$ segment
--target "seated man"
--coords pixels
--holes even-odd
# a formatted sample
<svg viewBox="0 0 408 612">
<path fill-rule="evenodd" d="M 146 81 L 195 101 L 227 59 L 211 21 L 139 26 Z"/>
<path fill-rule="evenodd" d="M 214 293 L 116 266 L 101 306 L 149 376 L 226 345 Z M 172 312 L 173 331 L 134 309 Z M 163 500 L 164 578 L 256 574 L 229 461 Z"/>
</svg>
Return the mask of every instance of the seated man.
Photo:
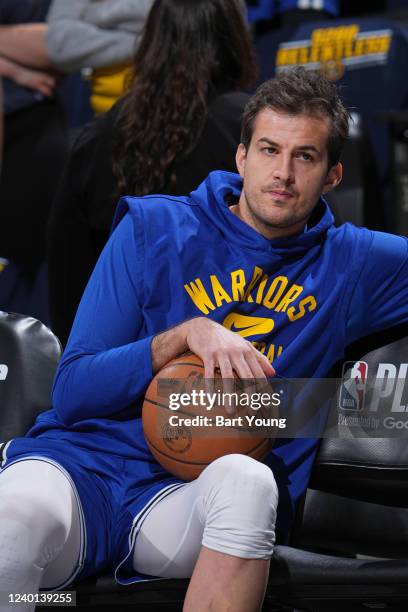
<svg viewBox="0 0 408 612">
<path fill-rule="evenodd" d="M 262 604 L 276 534 L 283 539 L 288 533 L 296 504 L 306 489 L 318 441 L 310 438 L 280 439 L 262 463 L 241 455 L 229 455 L 212 462 L 193 483 L 184 483 L 168 473 L 152 458 L 143 436 L 140 417 L 143 394 L 154 373 L 174 357 L 189 349 L 202 358 L 208 378 L 218 366 L 223 377 L 263 378 L 279 374 L 289 377 L 323 377 L 344 352 L 345 346 L 357 338 L 408 319 L 407 239 L 345 225 L 335 229 L 331 212 L 322 197 L 341 181 L 340 152 L 348 130 L 348 116 L 334 85 L 318 74 L 297 68 L 263 84 L 248 103 L 243 117 L 242 140 L 236 156 L 239 175 L 215 171 L 189 196 L 152 196 L 122 199 L 116 214 L 116 227 L 99 260 L 81 302 L 69 341 L 60 363 L 53 390 L 53 409 L 41 414 L 25 438 L 14 439 L 3 445 L 0 479 L 0 592 L 34 592 L 39 588 L 59 588 L 97 572 L 111 570 L 119 583 L 133 582 L 144 576 L 191 577 L 183 610 L 255 612 Z M 264 334 L 258 325 L 251 331 L 248 317 L 269 318 Z"/>
</svg>

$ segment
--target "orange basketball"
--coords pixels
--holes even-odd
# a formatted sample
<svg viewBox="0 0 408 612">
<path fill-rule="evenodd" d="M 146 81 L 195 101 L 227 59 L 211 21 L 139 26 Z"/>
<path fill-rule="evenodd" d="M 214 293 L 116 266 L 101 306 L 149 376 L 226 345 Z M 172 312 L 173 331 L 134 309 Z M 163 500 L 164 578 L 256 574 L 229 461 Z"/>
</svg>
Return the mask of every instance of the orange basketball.
<svg viewBox="0 0 408 612">
<path fill-rule="evenodd" d="M 203 405 L 182 405 L 176 410 L 170 410 L 171 399 L 176 394 L 192 394 L 193 390 L 204 389 L 204 368 L 202 360 L 194 353 L 187 353 L 169 362 L 153 379 L 146 392 L 142 413 L 144 434 L 148 446 L 154 457 L 167 471 L 186 481 L 194 480 L 210 462 L 224 455 L 234 453 L 244 454 L 261 461 L 271 447 L 271 438 L 265 436 L 265 431 L 259 432 L 245 426 L 243 412 L 239 407 L 234 418 L 241 417 L 243 426 L 216 426 L 215 423 L 223 414 L 226 420 L 234 417 L 226 413 L 224 406 L 215 406 L 210 411 Z"/>
</svg>

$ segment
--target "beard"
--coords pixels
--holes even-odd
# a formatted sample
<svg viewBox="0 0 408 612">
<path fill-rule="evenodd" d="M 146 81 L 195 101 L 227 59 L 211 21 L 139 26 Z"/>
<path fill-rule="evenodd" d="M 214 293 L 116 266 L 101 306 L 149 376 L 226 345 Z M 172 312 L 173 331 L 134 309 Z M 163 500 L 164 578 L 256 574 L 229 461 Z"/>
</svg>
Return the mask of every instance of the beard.
<svg viewBox="0 0 408 612">
<path fill-rule="evenodd" d="M 252 219 L 256 227 L 263 227 L 268 230 L 277 229 L 286 229 L 294 226 L 305 225 L 310 217 L 312 210 L 299 212 L 292 210 L 290 204 L 283 202 L 278 203 L 262 202 L 258 195 L 254 196 L 244 189 L 247 211 Z M 282 187 L 273 186 L 273 189 L 282 189 Z"/>
</svg>

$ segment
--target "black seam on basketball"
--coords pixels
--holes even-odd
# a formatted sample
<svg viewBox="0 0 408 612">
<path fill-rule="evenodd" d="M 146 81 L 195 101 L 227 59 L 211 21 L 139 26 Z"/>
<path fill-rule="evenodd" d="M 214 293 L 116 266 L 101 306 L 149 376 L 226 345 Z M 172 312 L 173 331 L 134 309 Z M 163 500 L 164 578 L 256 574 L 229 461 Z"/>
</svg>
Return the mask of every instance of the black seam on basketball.
<svg viewBox="0 0 408 612">
<path fill-rule="evenodd" d="M 160 374 L 167 369 L 172 368 L 170 367 L 186 366 L 197 367 L 205 370 L 204 365 L 197 363 L 187 362 L 183 362 L 171 363 L 171 362 L 166 365 L 160 370 Z M 181 377 L 180 380 L 182 380 Z"/>
<path fill-rule="evenodd" d="M 168 459 L 177 463 L 181 463 L 187 465 L 204 466 L 209 464 L 205 462 L 199 462 L 183 460 L 181 458 L 172 456 L 173 455 L 169 455 L 156 447 L 147 437 L 146 439 L 150 446 L 154 449 L 157 454 L 161 455 Z"/>
<path fill-rule="evenodd" d="M 237 431 L 250 432 L 254 431 L 255 432 L 262 429 L 261 425 L 258 429 L 255 427 L 247 426 L 237 426 L 228 426 L 229 429 Z M 169 406 L 153 400 L 146 396 L 144 401 L 168 411 L 170 411 Z M 183 411 L 182 409 L 178 409 L 175 411 L 171 410 L 171 413 L 183 415 L 187 417 L 193 418 L 196 416 L 206 416 Z M 225 418 L 235 418 L 232 416 L 225 416 Z M 225 438 L 236 437 L 234 436 L 230 436 L 226 435 Z"/>
<path fill-rule="evenodd" d="M 151 404 L 170 412 L 170 414 L 176 414 L 184 415 L 188 417 L 192 418 L 196 416 L 201 416 L 198 414 L 190 413 L 178 408 L 178 409 L 174 411 L 169 408 L 169 406 L 153 400 L 147 397 L 145 397 L 144 402 L 150 403 Z"/>
<path fill-rule="evenodd" d="M 144 402 L 147 402 L 154 405 L 162 408 L 166 410 L 170 410 L 169 406 L 166 405 L 156 401 L 149 399 L 151 398 L 145 397 Z M 172 410 L 171 412 L 173 412 Z M 186 414 L 188 414 L 187 412 Z"/>
<path fill-rule="evenodd" d="M 180 463 L 188 465 L 198 465 L 196 466 L 209 465 L 214 460 L 207 462 L 199 462 L 183 460 L 180 458 L 169 455 L 158 448 L 149 438 L 145 436 L 148 443 L 158 454 L 162 455 L 168 459 Z M 248 452 L 253 452 L 260 447 L 260 445 L 268 441 L 266 437 L 258 443 L 258 445 L 250 449 L 245 453 L 227 453 L 230 454 L 240 454 L 248 456 Z"/>
</svg>

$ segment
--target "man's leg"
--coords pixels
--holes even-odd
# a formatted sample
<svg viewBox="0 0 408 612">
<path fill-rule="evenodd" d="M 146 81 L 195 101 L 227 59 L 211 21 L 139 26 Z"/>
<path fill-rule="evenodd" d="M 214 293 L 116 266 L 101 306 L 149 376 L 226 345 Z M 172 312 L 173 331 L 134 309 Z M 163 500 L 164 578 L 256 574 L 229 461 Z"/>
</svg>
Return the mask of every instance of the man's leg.
<svg viewBox="0 0 408 612">
<path fill-rule="evenodd" d="M 196 480 L 175 491 L 156 506 L 148 515 L 137 538 L 134 553 L 134 567 L 138 572 L 165 577 L 192 577 L 185 601 L 184 611 L 190 612 L 235 610 L 233 612 L 256 612 L 262 603 L 275 536 L 274 530 L 278 498 L 277 487 L 270 469 L 259 462 L 242 455 L 228 455 L 211 463 Z"/>
<path fill-rule="evenodd" d="M 256 559 L 244 559 L 210 550 L 202 546 L 189 586 L 183 608 L 183 612 L 257 612 L 261 609 L 267 584 L 270 560 Z"/>
<path fill-rule="evenodd" d="M 45 461 L 29 459 L 20 461 L 11 465 L 0 474 L 0 591 L 3 601 L 8 593 L 36 593 L 40 587 L 56 587 L 64 583 L 73 574 L 79 556 L 80 540 L 80 526 L 78 506 L 73 489 L 66 475 L 52 464 Z M 1 601 L 0 612 L 7 612 L 16 608 Z M 25 612 L 34 610 L 34 603 L 18 607 Z"/>
</svg>

